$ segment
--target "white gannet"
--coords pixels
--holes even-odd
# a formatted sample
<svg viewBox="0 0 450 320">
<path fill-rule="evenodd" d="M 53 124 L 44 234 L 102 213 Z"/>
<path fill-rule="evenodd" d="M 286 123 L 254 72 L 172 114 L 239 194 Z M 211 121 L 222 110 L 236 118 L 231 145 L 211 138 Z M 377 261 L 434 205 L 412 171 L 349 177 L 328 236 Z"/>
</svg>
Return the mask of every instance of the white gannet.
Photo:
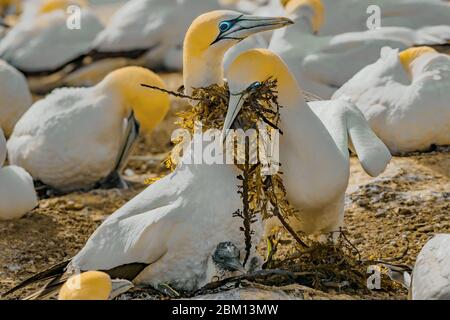
<svg viewBox="0 0 450 320">
<path fill-rule="evenodd" d="M 327 17 L 321 0 L 290 0 L 286 5 L 286 11 L 296 24 L 292 27 L 275 31 L 268 48 L 281 56 L 288 65 L 302 87 L 307 91 L 326 99 L 330 99 L 331 95 L 355 74 L 364 67 L 378 59 L 378 53 L 385 45 L 402 50 L 417 44 L 435 44 L 446 43 L 450 36 L 450 25 L 425 28 L 417 31 L 411 29 L 395 27 L 385 27 L 380 29 L 342 34 L 335 36 L 318 36 L 317 34 Z"/>
<path fill-rule="evenodd" d="M 324 24 L 319 33 L 321 35 L 335 35 L 347 32 L 363 31 L 368 29 L 368 21 L 370 17 L 374 15 L 374 5 L 380 7 L 381 21 L 381 27 L 391 27 L 393 26 L 417 29 L 428 26 L 448 25 L 450 20 L 450 7 L 449 3 L 441 0 L 379 0 L 375 1 L 371 0 L 322 0 L 325 9 L 328 13 Z"/>
<path fill-rule="evenodd" d="M 242 207 L 242 201 L 237 192 L 239 183 L 235 165 L 209 164 L 189 164 L 182 161 L 174 172 L 154 183 L 106 219 L 90 238 L 83 249 L 71 261 L 67 269 L 84 271 L 95 270 L 107 271 L 112 278 L 124 278 L 136 284 L 150 284 L 157 287 L 160 283 L 168 283 L 175 288 L 192 290 L 210 281 L 211 276 L 209 258 L 221 248 L 220 243 L 231 241 L 240 253 L 245 247 L 244 238 L 240 229 L 243 220 L 232 216 L 234 212 Z M 222 60 L 226 50 L 252 34 L 267 30 L 279 28 L 292 23 L 289 19 L 249 16 L 233 11 L 214 11 L 202 15 L 194 20 L 187 32 L 184 45 L 184 84 L 187 91 L 191 92 L 191 87 L 205 87 L 215 83 L 223 84 Z M 231 269 L 230 261 L 235 263 L 236 257 L 230 256 L 226 251 L 214 260 L 215 264 L 225 261 Z M 262 232 L 262 225 L 258 222 L 253 225 L 255 233 L 253 237 L 254 243 L 258 243 Z M 196 150 L 194 141 L 182 160 L 189 159 L 192 152 Z M 53 269 L 56 277 L 64 272 L 66 264 L 62 264 L 61 268 Z M 37 279 L 35 277 L 13 289 L 20 288 Z M 253 246 L 252 251 L 254 255 L 249 261 L 258 260 Z M 55 290 L 47 287 L 46 291 Z"/>
<path fill-rule="evenodd" d="M 14 26 L 0 42 L 0 57 L 18 69 L 27 76 L 38 76 L 51 74 L 56 71 L 63 65 L 86 51 L 96 36 L 103 28 L 101 22 L 89 8 L 81 5 L 84 1 L 76 0 L 48 0 L 42 2 L 38 8 L 36 17 L 28 19 L 21 19 L 20 23 Z M 80 5 L 79 28 L 69 28 L 70 13 L 65 10 L 73 4 Z"/>
<path fill-rule="evenodd" d="M 34 188 L 32 177 L 22 168 L 15 166 L 10 166 L 2 167 L 6 157 L 6 140 L 0 127 L 0 220 L 18 219 L 36 207 L 38 203 L 36 194 Z"/>
<path fill-rule="evenodd" d="M 18 71 L 4 61 L 0 59 L 0 127 L 8 138 L 11 134 L 16 123 L 20 118 L 32 104 L 32 97 L 25 77 Z"/>
<path fill-rule="evenodd" d="M 182 70 L 182 50 L 185 33 L 192 21 L 200 14 L 220 8 L 219 3 L 215 0 L 198 1 L 192 0 L 131 0 L 124 4 L 111 18 L 106 26 L 93 41 L 88 51 L 78 57 L 77 64 L 69 78 L 68 82 L 86 81 L 85 73 L 91 74 L 114 68 L 117 63 L 131 63 L 135 65 L 142 65 L 154 69 Z M 82 61 L 88 61 L 88 65 L 84 65 Z"/>
<path fill-rule="evenodd" d="M 34 178 L 58 191 L 65 192 L 80 189 L 91 188 L 101 180 L 105 187 L 115 186 L 109 178 L 118 179 L 117 173 L 122 169 L 131 147 L 139 131 L 140 126 L 145 130 L 150 131 L 163 120 L 169 108 L 170 102 L 167 94 L 141 87 L 141 83 L 160 87 L 164 87 L 162 80 L 155 73 L 141 67 L 125 67 L 109 74 L 104 80 L 94 87 L 84 88 L 67 88 L 57 89 L 43 99 L 34 103 L 18 122 L 7 144 L 10 163 L 25 168 Z"/>
<path fill-rule="evenodd" d="M 272 77 L 278 81 L 278 101 L 282 107 L 280 128 L 283 133 L 280 137 L 279 156 L 283 178 L 289 201 L 299 212 L 296 219 L 291 219 L 291 225 L 298 231 L 302 231 L 308 234 L 317 235 L 338 231 L 343 225 L 344 213 L 344 199 L 349 177 L 349 146 L 355 151 L 365 171 L 372 176 L 376 176 L 383 172 L 391 158 L 389 151 L 379 138 L 373 133 L 361 112 L 353 105 L 344 101 L 325 101 L 306 103 L 302 92 L 294 77 L 280 57 L 266 49 L 253 49 L 242 54 L 233 62 L 227 73 L 227 77 L 230 90 L 230 103 L 223 130 L 229 130 L 247 97 L 246 90 Z M 267 232 L 272 228 L 266 227 Z"/>
<path fill-rule="evenodd" d="M 378 61 L 366 67 L 359 72 L 334 94 L 333 98 L 347 100 L 355 103 L 364 114 L 374 131 L 384 142 L 394 154 L 416 151 L 426 151 L 436 145 L 450 145 L 450 56 L 439 53 L 428 47 L 409 48 L 402 52 L 389 48 L 384 48 Z"/>
<path fill-rule="evenodd" d="M 413 300 L 450 300 L 450 234 L 438 234 L 435 237 L 428 241 L 422 249 L 417 258 L 413 272 L 412 280 L 411 293 Z"/>
</svg>

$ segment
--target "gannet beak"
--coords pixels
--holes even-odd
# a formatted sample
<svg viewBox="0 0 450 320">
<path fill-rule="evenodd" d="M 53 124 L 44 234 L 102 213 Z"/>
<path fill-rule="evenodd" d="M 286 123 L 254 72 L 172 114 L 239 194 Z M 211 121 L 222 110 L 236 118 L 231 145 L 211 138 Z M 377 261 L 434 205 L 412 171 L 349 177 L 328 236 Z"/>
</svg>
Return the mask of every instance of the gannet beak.
<svg viewBox="0 0 450 320">
<path fill-rule="evenodd" d="M 122 294 L 128 291 L 134 287 L 133 283 L 127 280 L 120 279 L 116 279 L 111 281 L 112 285 L 112 290 L 110 294 L 109 299 L 112 300 Z"/>
<path fill-rule="evenodd" d="M 243 105 L 245 101 L 244 96 L 244 94 L 234 94 L 230 93 L 230 96 L 228 110 L 225 119 L 222 134 L 222 142 L 226 142 L 225 141 L 227 137 L 230 132 L 230 130 L 238 115 L 241 110 Z"/>
<path fill-rule="evenodd" d="M 214 44 L 222 40 L 226 39 L 239 40 L 243 40 L 248 37 L 254 34 L 265 31 L 278 29 L 294 23 L 293 21 L 288 18 L 284 17 L 261 17 L 249 15 L 241 15 L 235 19 L 228 22 L 233 26 L 220 34 L 212 44 Z"/>
<path fill-rule="evenodd" d="M 247 271 L 242 264 L 238 258 L 233 258 L 235 259 L 230 259 L 223 263 L 227 267 L 227 269 L 234 271 L 238 271 L 242 273 L 242 274 L 246 274 L 247 272 Z"/>
</svg>

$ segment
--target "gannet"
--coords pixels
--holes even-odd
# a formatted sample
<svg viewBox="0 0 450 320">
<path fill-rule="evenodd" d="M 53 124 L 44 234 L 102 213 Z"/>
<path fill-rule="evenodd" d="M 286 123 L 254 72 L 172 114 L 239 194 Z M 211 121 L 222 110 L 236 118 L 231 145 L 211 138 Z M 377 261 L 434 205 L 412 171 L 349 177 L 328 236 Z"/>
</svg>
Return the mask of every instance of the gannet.
<svg viewBox="0 0 450 320">
<path fill-rule="evenodd" d="M 417 258 L 413 272 L 412 280 L 411 293 L 413 300 L 450 300 L 450 234 L 438 234 L 435 237 L 428 241 L 419 254 Z"/>
<path fill-rule="evenodd" d="M 344 101 L 323 101 L 306 104 L 303 94 L 293 75 L 279 56 L 265 49 L 254 49 L 241 54 L 232 64 L 227 73 L 227 77 L 230 90 L 230 103 L 224 126 L 225 132 L 231 127 L 247 96 L 246 90 L 272 77 L 278 81 L 278 100 L 281 106 L 281 119 L 280 130 L 284 133 L 280 136 L 279 153 L 283 178 L 289 202 L 299 211 L 297 217 L 290 220 L 293 228 L 321 239 L 324 234 L 337 231 L 343 226 L 344 210 L 344 200 L 349 178 L 349 146 L 355 151 L 365 171 L 372 176 L 376 176 L 383 172 L 391 158 L 389 151 L 379 138 L 373 133 L 361 112 L 353 105 Z M 270 231 L 273 221 L 269 221 L 266 231 Z"/>
<path fill-rule="evenodd" d="M 316 35 L 328 16 L 324 9 L 321 0 L 290 0 L 286 5 L 286 11 L 296 24 L 292 27 L 275 31 L 268 48 L 281 56 L 288 65 L 302 87 L 307 91 L 315 94 L 325 99 L 329 99 L 335 91 L 360 70 L 378 59 L 378 53 L 385 45 L 402 50 L 417 44 L 432 44 L 447 43 L 447 39 L 450 39 L 450 25 L 431 27 L 418 30 L 396 27 L 386 27 L 376 30 L 371 30 L 341 34 L 336 36 L 320 36 Z"/>
<path fill-rule="evenodd" d="M 0 127 L 8 138 L 9 137 L 16 123 L 23 114 L 32 105 L 32 97 L 25 77 L 18 71 L 4 61 L 0 59 Z"/>
<path fill-rule="evenodd" d="M 81 5 L 84 1 L 76 0 L 48 0 L 42 2 L 38 9 L 36 17 L 28 19 L 21 19 L 20 23 L 14 26 L 0 42 L 0 57 L 15 67 L 28 76 L 35 76 L 48 75 L 58 70 L 58 68 L 87 50 L 96 36 L 103 28 L 101 22 L 89 8 Z M 79 5 L 81 10 L 79 19 L 80 29 L 70 29 L 68 25 L 70 17 L 70 13 L 65 9 L 74 4 Z"/>
<path fill-rule="evenodd" d="M 0 127 L 0 221 L 3 220 L 18 219 L 36 207 L 38 203 L 36 194 L 34 188 L 33 181 L 30 175 L 22 168 L 15 166 L 10 166 L 2 167 L 6 158 L 6 140 L 2 130 Z"/>
<path fill-rule="evenodd" d="M 347 32 L 364 31 L 368 29 L 368 20 L 370 25 L 371 20 L 368 19 L 375 14 L 374 6 L 379 7 L 381 18 L 381 27 L 392 27 L 392 26 L 416 29 L 428 26 L 448 25 L 450 20 L 450 6 L 447 2 L 440 0 L 379 0 L 375 1 L 371 0 L 321 0 L 327 13 L 325 22 L 319 33 L 321 35 L 335 35 Z"/>
<path fill-rule="evenodd" d="M 416 151 L 426 151 L 437 145 L 450 145 L 450 57 L 445 54 L 440 54 L 431 48 L 423 47 L 418 47 L 399 52 L 390 48 L 384 48 L 378 61 L 366 67 L 359 72 L 334 94 L 333 98 L 347 100 L 355 103 L 364 114 L 373 129 L 394 154 Z"/>
<path fill-rule="evenodd" d="M 237 192 L 240 182 L 237 178 L 238 172 L 234 165 L 210 164 L 193 164 L 185 163 L 196 149 L 194 139 L 175 171 L 150 186 L 106 219 L 90 238 L 83 249 L 71 260 L 67 269 L 84 271 L 97 270 L 107 271 L 114 278 L 123 278 L 131 281 L 135 284 L 149 284 L 157 287 L 160 284 L 168 283 L 176 289 L 192 290 L 210 281 L 211 274 L 208 260 L 216 251 L 221 243 L 231 242 L 241 253 L 242 260 L 245 246 L 244 237 L 241 231 L 242 220 L 233 216 L 234 212 L 242 207 L 242 201 Z M 212 11 L 200 16 L 193 21 L 186 34 L 184 46 L 184 85 L 187 92 L 191 92 L 193 87 L 205 87 L 216 83 L 223 84 L 223 74 L 222 61 L 226 50 L 250 35 L 267 30 L 279 28 L 292 23 L 288 18 L 263 18 L 245 15 L 232 11 Z M 252 237 L 255 244 L 259 242 L 263 224 L 258 220 L 253 226 L 254 233 Z M 223 257 L 214 262 L 229 261 L 236 262 L 234 257 L 225 252 Z M 250 267 L 258 257 L 253 246 L 250 261 L 246 268 Z M 58 276 L 66 269 L 64 264 L 53 273 Z M 28 284 L 31 280 L 13 289 L 15 290 Z"/>
<path fill-rule="evenodd" d="M 31 173 L 34 179 L 40 181 L 58 191 L 67 192 L 75 190 L 92 188 L 99 182 L 107 187 L 117 186 L 108 178 L 119 179 L 117 173 L 122 169 L 132 145 L 141 127 L 149 132 L 164 119 L 170 104 L 167 94 L 141 87 L 142 83 L 164 88 L 164 82 L 155 73 L 140 67 L 127 67 L 111 72 L 104 80 L 94 87 L 84 88 L 64 88 L 55 90 L 45 98 L 33 104 L 18 122 L 7 144 L 10 163 L 21 166 Z"/>
</svg>

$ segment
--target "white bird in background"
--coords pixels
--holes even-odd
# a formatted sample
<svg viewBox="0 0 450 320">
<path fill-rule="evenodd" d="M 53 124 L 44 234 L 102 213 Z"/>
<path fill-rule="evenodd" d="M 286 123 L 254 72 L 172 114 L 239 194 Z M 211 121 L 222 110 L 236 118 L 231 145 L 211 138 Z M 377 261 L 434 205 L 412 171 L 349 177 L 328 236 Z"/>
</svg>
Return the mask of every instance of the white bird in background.
<svg viewBox="0 0 450 320">
<path fill-rule="evenodd" d="M 434 27 L 429 27 L 416 31 L 411 29 L 395 27 L 387 27 L 375 30 L 348 33 L 335 36 L 320 36 L 316 35 L 324 21 L 326 15 L 321 0 L 289 0 L 286 5 L 286 11 L 295 23 L 293 27 L 275 31 L 268 48 L 280 55 L 288 65 L 302 87 L 307 91 L 326 99 L 330 98 L 334 92 L 360 70 L 378 59 L 378 53 L 385 45 L 402 50 L 417 44 L 438 44 L 447 43 L 447 39 L 450 39 L 450 25 Z"/>
<path fill-rule="evenodd" d="M 366 67 L 359 72 L 334 94 L 333 98 L 347 100 L 355 103 L 364 114 L 373 129 L 394 154 L 416 151 L 426 151 L 436 145 L 450 145 L 450 56 L 439 53 L 428 47 L 409 48 L 399 54 L 398 49 L 384 48 L 378 61 Z"/>
<path fill-rule="evenodd" d="M 211 266 L 208 262 L 212 254 L 214 263 L 233 269 L 243 269 L 237 266 L 238 260 L 244 258 L 239 254 L 245 247 L 244 235 L 241 230 L 242 220 L 233 216 L 234 212 L 242 207 L 242 201 L 237 192 L 240 184 L 237 178 L 237 170 L 233 164 L 187 164 L 194 152 L 203 152 L 195 147 L 195 140 L 183 156 L 183 160 L 174 172 L 154 183 L 120 209 L 106 219 L 90 238 L 83 249 L 73 258 L 68 270 L 107 270 L 112 277 L 131 280 L 136 284 L 149 284 L 157 287 L 161 284 L 168 283 L 176 289 L 193 290 L 212 280 Z M 184 45 L 184 86 L 189 93 L 191 87 L 204 87 L 215 83 L 223 84 L 222 60 L 226 50 L 245 38 L 255 33 L 282 27 L 293 22 L 285 18 L 265 18 L 244 15 L 233 11 L 214 11 L 202 15 L 194 21 L 187 32 Z M 259 242 L 262 232 L 262 225 L 259 220 L 253 226 L 255 233 L 252 237 L 255 243 Z M 247 268 L 259 263 L 253 246 L 252 255 Z M 46 288 L 43 292 L 50 292 L 58 288 L 60 284 Z M 232 246 L 223 244 L 231 241 L 237 250 L 231 250 Z M 64 271 L 64 266 L 56 271 L 56 276 Z M 214 203 L 213 210 L 210 203 Z"/>
<path fill-rule="evenodd" d="M 143 88 L 141 84 L 164 87 L 162 80 L 155 73 L 140 67 L 127 67 L 113 72 L 95 87 L 85 88 L 67 88 L 57 89 L 43 99 L 33 104 L 18 122 L 7 144 L 10 163 L 23 167 L 36 179 L 58 191 L 65 192 L 81 189 L 89 189 L 100 183 L 101 187 L 114 187 L 121 183 L 118 173 L 124 165 L 131 147 L 139 132 L 139 127 L 149 131 L 162 121 L 169 109 L 170 103 L 167 94 Z"/>
<path fill-rule="evenodd" d="M 117 67 L 129 64 L 140 65 L 155 69 L 182 70 L 182 55 L 183 41 L 186 31 L 193 20 L 202 13 L 221 8 L 217 0 L 196 1 L 192 0 L 131 0 L 124 5 L 112 16 L 104 30 L 98 34 L 87 51 L 72 62 L 76 66 L 67 79 L 67 83 L 79 85 L 87 83 L 94 84 L 97 78 Z"/>
<path fill-rule="evenodd" d="M 440 0 L 379 0 L 375 1 L 371 0 L 321 0 L 327 13 L 325 22 L 319 33 L 321 35 L 335 35 L 348 32 L 363 31 L 367 30 L 373 21 L 370 17 L 374 16 L 374 6 L 379 7 L 381 18 L 380 22 L 382 27 L 390 27 L 394 26 L 407 28 L 418 29 L 428 26 L 448 25 L 450 20 L 450 3 Z"/>
<path fill-rule="evenodd" d="M 103 29 L 101 22 L 89 8 L 82 5 L 83 1 L 77 0 L 48 0 L 42 2 L 38 7 L 37 17 L 29 19 L 24 19 L 8 32 L 6 36 L 0 41 L 0 57 L 21 71 L 28 76 L 38 76 L 51 74 L 66 63 L 87 50 L 97 34 Z M 80 28 L 70 29 L 68 26 L 70 15 L 66 10 L 71 4 L 76 4 L 81 6 L 80 16 L 79 18 Z"/>
<path fill-rule="evenodd" d="M 6 158 L 6 140 L 2 130 L 0 127 L 0 221 L 20 218 L 31 210 L 35 208 L 38 204 L 32 178 L 25 170 L 19 167 L 13 166 L 2 167 Z"/>
<path fill-rule="evenodd" d="M 350 165 L 348 147 L 355 151 L 365 171 L 372 176 L 376 176 L 384 171 L 391 158 L 388 149 L 373 132 L 361 112 L 352 104 L 341 101 L 325 101 L 306 103 L 302 92 L 293 75 L 279 56 L 265 49 L 253 49 L 242 54 L 233 62 L 227 73 L 227 78 L 230 89 L 230 103 L 223 130 L 228 130 L 236 118 L 247 96 L 247 90 L 272 77 L 278 81 L 278 101 L 282 107 L 280 129 L 284 134 L 280 136 L 279 151 L 279 160 L 282 164 L 283 178 L 289 201 L 298 210 L 298 216 L 290 221 L 295 230 L 323 238 L 323 234 L 339 231 L 344 221 L 344 204 L 345 192 L 348 186 Z M 270 232 L 273 220 L 265 229 Z"/>
<path fill-rule="evenodd" d="M 450 300 L 450 234 L 439 234 L 426 243 L 426 244 L 422 249 L 417 258 L 413 272 L 411 293 L 413 300 Z"/>
<path fill-rule="evenodd" d="M 28 109 L 32 104 L 32 97 L 25 77 L 18 71 L 4 61 L 0 59 L 0 127 L 8 138 L 10 136 L 16 123 L 19 119 Z"/>
</svg>

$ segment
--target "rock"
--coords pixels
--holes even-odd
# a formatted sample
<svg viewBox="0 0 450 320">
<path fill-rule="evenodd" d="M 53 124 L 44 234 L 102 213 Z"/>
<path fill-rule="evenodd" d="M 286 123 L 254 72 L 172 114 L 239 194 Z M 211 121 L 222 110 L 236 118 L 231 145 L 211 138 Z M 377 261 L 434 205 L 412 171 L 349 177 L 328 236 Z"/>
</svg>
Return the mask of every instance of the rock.
<svg viewBox="0 0 450 320">
<path fill-rule="evenodd" d="M 412 300 L 450 300 L 450 234 L 438 234 L 424 246 L 419 254 L 413 271 L 412 290 Z"/>
</svg>

